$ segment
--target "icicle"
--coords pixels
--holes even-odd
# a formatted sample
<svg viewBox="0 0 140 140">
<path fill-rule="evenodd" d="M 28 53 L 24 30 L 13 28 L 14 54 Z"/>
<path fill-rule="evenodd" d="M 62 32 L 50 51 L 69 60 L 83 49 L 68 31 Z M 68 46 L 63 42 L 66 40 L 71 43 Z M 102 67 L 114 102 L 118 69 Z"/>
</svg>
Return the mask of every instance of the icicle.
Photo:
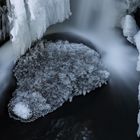
<svg viewBox="0 0 140 140">
<path fill-rule="evenodd" d="M 13 26 L 11 31 L 12 39 L 12 44 L 15 49 L 14 48 L 15 52 L 15 54 L 18 58 L 21 54 L 22 56 L 29 47 L 30 47 L 31 43 L 31 39 L 30 32 L 29 28 L 28 23 L 26 12 L 24 0 L 10 0 L 11 5 L 12 17 L 10 17 L 10 25 L 12 25 Z"/>
<path fill-rule="evenodd" d="M 62 22 L 71 15 L 70 8 L 70 4 L 69 0 L 9 0 L 10 2 L 9 10 L 12 14 L 9 18 L 10 24 L 12 27 L 11 31 L 13 47 L 15 48 L 15 54 L 18 57 L 23 54 L 24 54 L 26 50 L 30 47 L 32 42 L 35 41 L 43 36 L 49 26 L 58 22 Z"/>
</svg>

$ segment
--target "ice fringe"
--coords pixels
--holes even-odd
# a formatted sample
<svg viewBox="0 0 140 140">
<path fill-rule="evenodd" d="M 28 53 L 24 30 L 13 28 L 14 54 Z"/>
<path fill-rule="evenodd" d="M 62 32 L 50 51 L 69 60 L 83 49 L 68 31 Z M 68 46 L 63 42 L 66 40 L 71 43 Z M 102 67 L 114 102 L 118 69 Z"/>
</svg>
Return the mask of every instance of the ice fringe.
<svg viewBox="0 0 140 140">
<path fill-rule="evenodd" d="M 135 36 L 134 38 L 136 43 L 137 48 L 139 52 L 138 60 L 137 65 L 137 70 L 140 71 L 140 30 Z M 140 137 L 140 108 L 139 110 L 138 116 L 138 120 L 139 128 L 138 126 L 137 136 Z M 139 104 L 139 108 L 140 106 L 140 82 L 139 85 L 139 90 L 138 88 L 139 92 L 138 98 Z"/>
<path fill-rule="evenodd" d="M 124 24 L 122 24 L 123 32 L 124 36 L 126 37 L 128 41 L 136 45 L 139 52 L 139 55 L 137 65 L 137 71 L 140 71 L 140 30 L 137 25 L 135 20 L 132 15 L 126 15 L 124 18 L 122 23 Z M 131 14 L 139 7 L 140 9 L 140 1 L 138 0 L 124 0 L 126 7 L 125 7 L 127 10 L 127 14 Z M 140 137 L 140 108 L 139 110 L 138 116 L 137 120 L 139 125 L 137 133 L 137 136 Z M 138 94 L 139 105 L 140 107 L 140 83 L 139 85 L 139 96 Z"/>
<path fill-rule="evenodd" d="M 84 95 L 94 89 L 101 86 L 102 84 L 106 84 L 107 80 L 108 80 L 109 74 L 104 68 L 101 61 L 100 55 L 95 51 L 82 44 L 69 43 L 68 41 L 59 41 L 55 43 L 44 41 L 40 41 L 35 47 L 30 49 L 26 54 L 26 55 L 21 57 L 18 62 L 14 70 L 15 77 L 17 78 L 17 82 L 18 86 L 16 90 L 13 95 L 13 98 L 9 104 L 9 112 L 10 116 L 14 118 L 23 122 L 30 122 L 55 110 L 62 105 L 65 101 L 69 100 L 72 101 L 73 96 Z M 18 111 L 22 109 L 22 112 Z"/>
<path fill-rule="evenodd" d="M 19 57 L 24 54 L 26 50 L 30 47 L 32 42 L 37 40 L 41 38 L 46 31 L 46 30 L 49 26 L 58 22 L 62 22 L 66 19 L 71 15 L 70 6 L 70 0 L 8 0 L 7 4 L 9 8 L 9 18 L 11 29 L 10 33 L 12 37 L 12 44 L 15 49 L 15 54 L 18 58 Z"/>
</svg>

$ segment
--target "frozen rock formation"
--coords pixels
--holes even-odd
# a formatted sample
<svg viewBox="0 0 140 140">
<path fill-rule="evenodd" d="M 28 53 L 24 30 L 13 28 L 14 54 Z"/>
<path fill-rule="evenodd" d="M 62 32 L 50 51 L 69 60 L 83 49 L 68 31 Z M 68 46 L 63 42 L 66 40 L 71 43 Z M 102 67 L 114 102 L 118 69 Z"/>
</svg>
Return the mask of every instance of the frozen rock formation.
<svg viewBox="0 0 140 140">
<path fill-rule="evenodd" d="M 140 30 L 137 25 L 135 20 L 132 16 L 128 15 L 126 15 L 125 18 L 124 17 L 122 24 L 123 22 L 122 26 L 123 24 L 122 28 L 123 26 L 123 32 L 124 36 L 128 39 L 127 40 L 136 45 L 137 48 L 139 52 L 139 55 L 137 65 L 137 70 L 140 71 Z M 125 0 L 125 4 L 128 6 L 126 6 L 127 12 L 128 14 L 132 14 L 139 6 L 140 8 L 140 1 L 138 0 Z M 139 136 L 140 138 L 140 111 L 139 109 L 138 117 L 138 121 L 139 127 L 137 132 L 137 136 Z M 139 96 L 138 94 L 139 105 L 140 107 L 140 84 L 139 86 Z"/>
<path fill-rule="evenodd" d="M 140 30 L 134 37 L 134 38 L 136 45 L 137 48 L 140 54 Z M 140 56 L 139 54 L 137 66 L 137 70 L 140 71 Z"/>
<path fill-rule="evenodd" d="M 126 15 L 123 19 L 122 22 L 123 34 L 127 39 L 127 40 L 133 44 L 135 44 L 134 37 L 137 33 L 139 29 L 134 18 L 132 18 L 134 17 L 130 15 Z"/>
<path fill-rule="evenodd" d="M 122 13 L 121 26 L 123 30 L 123 34 L 127 39 L 127 40 L 133 44 L 135 44 L 134 37 L 138 31 L 139 29 L 133 16 L 133 14 L 140 5 L 140 1 L 138 0 L 123 0 L 121 6 L 122 4 L 122 9 L 124 9 L 120 12 Z"/>
<path fill-rule="evenodd" d="M 82 44 L 70 43 L 66 41 L 59 41 L 55 43 L 45 41 L 41 41 L 34 47 L 29 50 L 25 55 L 20 58 L 16 65 L 14 69 L 14 74 L 17 80 L 17 88 L 13 95 L 13 98 L 9 104 L 9 112 L 10 116 L 14 118 L 23 122 L 30 122 L 55 110 L 62 105 L 65 101 L 69 100 L 72 101 L 73 96 L 84 95 L 98 87 L 100 87 L 108 81 L 109 74 L 104 68 L 101 61 L 100 55 L 95 51 Z"/>
<path fill-rule="evenodd" d="M 134 39 L 135 38 L 136 45 L 139 52 L 138 60 L 137 65 L 137 70 L 140 71 L 140 31 L 135 35 Z M 138 121 L 139 127 L 137 133 L 137 134 L 140 138 L 140 111 L 139 109 L 138 117 Z M 139 96 L 138 94 L 139 105 L 140 107 L 140 83 L 139 85 Z"/>
<path fill-rule="evenodd" d="M 7 4 L 9 8 L 9 18 L 11 29 L 10 33 L 12 37 L 12 44 L 15 49 L 15 54 L 18 57 L 24 54 L 26 50 L 30 47 L 32 42 L 37 40 L 41 38 L 44 34 L 49 26 L 58 22 L 62 22 L 66 19 L 71 15 L 70 8 L 70 4 L 69 0 L 8 0 Z"/>
<path fill-rule="evenodd" d="M 130 42 L 135 44 L 139 52 L 140 55 L 140 30 L 137 25 L 135 20 L 132 16 L 128 15 L 127 14 L 124 21 L 123 32 L 125 37 L 127 37 L 127 38 Z M 128 6 L 128 12 L 131 13 L 135 11 L 136 9 L 136 8 L 140 7 L 140 1 L 138 0 L 131 0 L 133 1 L 128 0 L 127 2 Z M 137 65 L 137 70 L 140 71 L 140 56 L 139 54 Z M 140 125 L 140 111 L 139 109 L 138 118 L 138 124 Z M 139 94 L 138 98 L 139 102 L 140 102 L 140 84 L 139 86 Z M 140 136 L 140 126 L 139 127 L 137 133 L 138 136 Z M 140 107 L 140 103 L 139 104 Z"/>
</svg>

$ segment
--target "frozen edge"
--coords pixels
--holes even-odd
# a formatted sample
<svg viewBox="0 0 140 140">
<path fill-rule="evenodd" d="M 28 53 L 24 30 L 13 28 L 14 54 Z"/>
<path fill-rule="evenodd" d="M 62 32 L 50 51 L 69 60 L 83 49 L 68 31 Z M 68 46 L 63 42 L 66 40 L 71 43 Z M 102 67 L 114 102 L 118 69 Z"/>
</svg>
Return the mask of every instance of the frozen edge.
<svg viewBox="0 0 140 140">
<path fill-rule="evenodd" d="M 108 72 L 104 70 L 103 72 L 102 70 L 100 74 L 102 75 L 103 73 L 104 77 L 104 79 L 102 79 L 96 83 L 97 84 L 93 86 L 92 89 L 90 89 L 90 91 L 84 92 L 81 92 L 81 90 L 78 94 L 78 91 L 75 95 L 69 96 L 69 98 L 65 100 L 58 106 L 54 108 L 49 107 L 49 105 L 47 105 L 48 109 L 49 110 L 47 114 L 54 111 L 55 110 L 59 107 L 63 105 L 64 102 L 69 100 L 72 101 L 72 99 L 74 96 L 78 96 L 83 94 L 84 95 L 92 90 L 94 90 L 98 87 L 100 87 L 104 84 L 107 84 L 107 79 L 108 81 L 109 74 Z M 20 120 L 22 122 L 31 122 L 42 116 L 46 115 L 46 112 L 44 115 L 36 116 L 32 118 L 31 119 L 29 115 L 29 118 L 25 119 L 23 118 L 25 117 L 20 118 L 22 117 L 15 117 L 20 115 L 16 115 L 16 116 L 12 113 L 16 112 L 12 110 L 14 109 L 12 109 L 14 104 L 13 104 L 15 97 L 16 99 L 16 95 L 19 96 L 16 94 L 12 95 L 14 96 L 15 95 L 9 104 L 9 113 L 10 117 L 16 119 L 16 120 Z M 44 97 L 43 96 L 38 98 L 42 98 L 43 100 L 46 100 L 44 99 L 43 99 Z M 21 102 L 20 100 L 18 103 Z M 107 75 L 104 75 L 105 73 Z M 34 93 L 37 94 L 39 93 Z M 26 96 L 28 96 L 27 94 Z M 42 95 L 38 95 L 40 96 Z"/>
</svg>

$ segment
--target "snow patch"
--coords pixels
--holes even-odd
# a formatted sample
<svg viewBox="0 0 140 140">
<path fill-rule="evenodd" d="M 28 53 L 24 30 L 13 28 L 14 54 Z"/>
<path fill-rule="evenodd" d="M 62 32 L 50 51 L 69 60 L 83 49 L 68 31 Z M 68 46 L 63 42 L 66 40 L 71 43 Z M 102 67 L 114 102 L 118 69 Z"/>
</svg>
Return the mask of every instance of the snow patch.
<svg viewBox="0 0 140 140">
<path fill-rule="evenodd" d="M 122 20 L 123 35 L 127 38 L 127 40 L 133 44 L 135 44 L 134 39 L 134 37 L 138 31 L 139 30 L 135 20 L 133 17 L 134 16 L 128 15 L 126 15 Z"/>
<path fill-rule="evenodd" d="M 23 102 L 17 102 L 19 103 L 15 104 L 15 107 L 14 105 L 12 112 L 13 110 L 13 113 L 17 115 L 19 117 L 23 119 L 29 119 L 32 115 L 32 113 L 30 109 L 27 105 L 28 104 L 24 104 Z"/>
</svg>

